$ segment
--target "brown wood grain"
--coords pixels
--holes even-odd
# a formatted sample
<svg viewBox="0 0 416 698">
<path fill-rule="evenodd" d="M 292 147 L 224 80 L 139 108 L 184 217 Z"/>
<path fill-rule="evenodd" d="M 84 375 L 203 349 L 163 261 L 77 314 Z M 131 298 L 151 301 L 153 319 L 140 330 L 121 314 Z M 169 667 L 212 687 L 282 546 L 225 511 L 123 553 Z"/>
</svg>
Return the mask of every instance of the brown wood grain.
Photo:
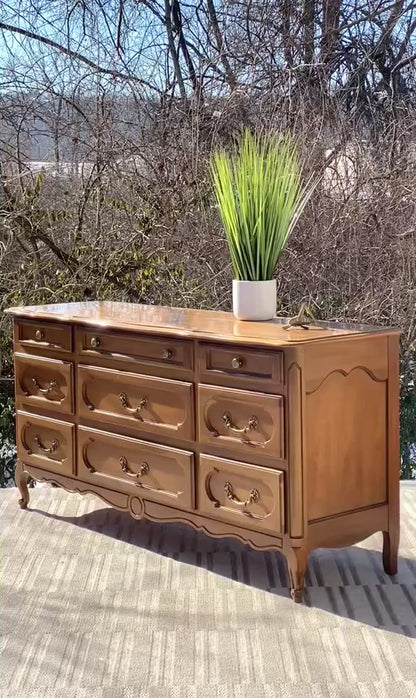
<svg viewBox="0 0 416 698">
<path fill-rule="evenodd" d="M 318 342 L 328 339 L 333 340 L 351 338 L 358 338 L 366 334 L 396 334 L 400 331 L 395 328 L 384 328 L 369 326 L 344 325 L 340 323 L 317 323 L 305 330 L 297 327 L 286 329 L 288 318 L 277 317 L 267 322 L 257 322 L 237 321 L 233 314 L 228 312 L 154 306 L 119 302 L 101 301 L 82 302 L 8 308 L 6 312 L 16 317 L 40 321 L 53 321 L 66 324 L 123 330 L 141 333 L 198 339 L 214 342 L 232 342 L 236 344 L 267 346 L 271 347 Z"/>
<path fill-rule="evenodd" d="M 138 433 L 165 434 L 179 438 L 192 439 L 194 434 L 192 393 L 193 387 L 191 383 L 157 378 L 127 372 L 87 366 L 82 364 L 77 367 L 77 390 L 79 414 L 90 419 L 99 419 L 110 424 L 128 424 L 135 427 Z"/>
<path fill-rule="evenodd" d="M 18 411 L 16 415 L 17 447 L 18 458 L 30 464 L 49 470 L 64 474 L 70 475 L 74 474 L 74 433 L 75 427 L 69 423 L 33 415 L 28 413 Z"/>
<path fill-rule="evenodd" d="M 14 357 L 15 371 L 16 402 L 18 407 L 32 406 L 36 408 L 43 408 L 70 414 L 74 413 L 73 366 L 72 362 L 48 358 L 15 353 Z"/>
<path fill-rule="evenodd" d="M 233 536 L 257 549 L 282 550 L 287 559 L 295 602 L 301 600 L 308 554 L 312 548 L 351 545 L 380 530 L 384 534 L 383 563 L 388 574 L 396 572 L 399 535 L 399 332 L 395 329 L 320 323 L 308 329 L 284 329 L 284 318 L 262 323 L 239 322 L 229 313 L 154 307 L 120 303 L 94 302 L 9 309 L 14 318 L 18 462 L 15 475 L 22 509 L 29 503 L 28 476 L 52 482 L 74 492 L 91 492 L 135 518 L 187 523 L 214 536 Z"/>
<path fill-rule="evenodd" d="M 219 518 L 244 525 L 251 528 L 270 531 L 276 534 L 284 533 L 284 472 L 271 470 L 202 454 L 199 459 L 198 476 L 198 508 L 201 513 L 214 515 Z"/>
<path fill-rule="evenodd" d="M 72 328 L 63 324 L 59 324 L 48 322 L 43 322 L 17 321 L 15 328 L 15 343 L 18 350 L 24 348 L 35 348 L 48 351 L 65 352 L 72 352 Z"/>
<path fill-rule="evenodd" d="M 78 478 L 106 487 L 120 489 L 136 496 L 190 509 L 194 508 L 194 471 L 193 454 L 187 451 L 154 444 L 141 440 L 128 438 L 97 430 L 79 427 L 77 431 L 78 451 Z"/>
<path fill-rule="evenodd" d="M 282 396 L 277 396 L 200 384 L 198 392 L 199 440 L 202 444 L 212 445 L 224 443 L 237 454 L 251 451 L 253 455 L 257 452 L 273 455 L 278 458 L 284 458 L 284 400 Z"/>
<path fill-rule="evenodd" d="M 315 391 L 306 396 L 306 410 L 308 477 L 308 519 L 313 520 L 386 502 L 387 498 L 386 474 L 387 470 L 387 386 L 386 381 L 376 380 L 359 366 L 346 375 L 341 372 L 331 372 Z"/>
<path fill-rule="evenodd" d="M 170 337 L 156 337 L 124 332 L 114 332 L 107 330 L 100 330 L 85 328 L 76 328 L 75 333 L 75 344 L 79 353 L 86 356 L 100 356 L 115 359 L 121 359 L 127 362 L 149 364 L 154 367 L 156 363 L 166 367 L 182 368 L 192 370 L 193 364 L 193 346 L 191 340 L 177 340 Z"/>
</svg>

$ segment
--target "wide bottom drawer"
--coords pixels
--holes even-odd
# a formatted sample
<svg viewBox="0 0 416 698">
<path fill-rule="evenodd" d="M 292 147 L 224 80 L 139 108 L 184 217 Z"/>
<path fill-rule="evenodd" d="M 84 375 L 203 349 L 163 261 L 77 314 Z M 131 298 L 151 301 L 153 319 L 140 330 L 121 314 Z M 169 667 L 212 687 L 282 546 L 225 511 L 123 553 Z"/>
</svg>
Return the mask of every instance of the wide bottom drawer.
<svg viewBox="0 0 416 698">
<path fill-rule="evenodd" d="M 265 530 L 279 534 L 284 533 L 284 472 L 206 455 L 201 455 L 198 472 L 198 509 L 204 514 L 226 520 L 247 528 Z"/>
<path fill-rule="evenodd" d="M 78 469 L 77 474 L 80 479 L 90 481 L 105 487 L 126 491 L 143 498 L 188 508 L 194 508 L 194 468 L 193 453 L 184 450 L 157 445 L 137 439 L 120 436 L 99 430 L 78 427 Z"/>
<path fill-rule="evenodd" d="M 18 411 L 16 417 L 17 445 L 17 454 L 19 459 L 25 463 L 58 473 L 73 475 L 74 435 L 74 425 L 69 423 L 34 415 L 26 412 Z"/>
</svg>

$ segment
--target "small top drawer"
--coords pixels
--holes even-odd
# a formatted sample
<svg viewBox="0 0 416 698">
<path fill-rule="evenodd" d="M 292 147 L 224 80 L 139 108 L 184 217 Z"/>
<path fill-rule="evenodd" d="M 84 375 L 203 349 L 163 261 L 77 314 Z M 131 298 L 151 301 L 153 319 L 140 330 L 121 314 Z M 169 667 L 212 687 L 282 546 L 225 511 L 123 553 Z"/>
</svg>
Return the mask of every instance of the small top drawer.
<svg viewBox="0 0 416 698">
<path fill-rule="evenodd" d="M 27 347 L 38 348 L 62 352 L 72 352 L 72 327 L 64 324 L 21 321 L 19 320 L 15 322 L 15 341 L 18 347 Z"/>
<path fill-rule="evenodd" d="M 80 353 L 92 356 L 113 357 L 129 361 L 155 364 L 170 365 L 179 368 L 192 369 L 192 341 L 182 340 L 147 335 L 102 331 L 98 329 L 85 328 L 76 328 L 76 345 Z"/>
<path fill-rule="evenodd" d="M 283 353 L 279 351 L 265 351 L 239 346 L 223 346 L 206 343 L 201 343 L 199 347 L 199 361 L 201 381 L 208 382 L 221 382 L 250 387 L 255 389 L 256 386 L 263 387 L 269 383 L 282 384 L 284 380 Z"/>
</svg>

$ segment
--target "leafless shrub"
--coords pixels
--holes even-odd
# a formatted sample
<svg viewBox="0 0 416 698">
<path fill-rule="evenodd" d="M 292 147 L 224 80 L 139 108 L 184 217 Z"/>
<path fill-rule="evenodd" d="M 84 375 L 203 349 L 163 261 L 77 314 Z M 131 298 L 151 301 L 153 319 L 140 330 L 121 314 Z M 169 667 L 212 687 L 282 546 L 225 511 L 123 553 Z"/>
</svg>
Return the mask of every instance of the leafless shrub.
<svg viewBox="0 0 416 698">
<path fill-rule="evenodd" d="M 10 0 L 1 7 L 0 30 L 4 39 L 0 145 L 1 165 L 0 293 L 2 306 L 95 298 L 214 308 L 230 308 L 231 269 L 207 173 L 208 157 L 213 145 L 228 144 L 244 125 L 259 130 L 289 130 L 298 138 L 306 169 L 322 175 L 321 182 L 294 234 L 277 271 L 280 312 L 292 315 L 305 300 L 317 318 L 398 325 L 402 330 L 403 386 L 411 386 L 416 337 L 416 155 L 415 4 L 406 2 L 280 2 L 272 1 L 201 3 L 166 0 L 65 3 L 40 0 Z M 3 374 L 11 375 L 9 326 L 3 317 L 1 340 Z"/>
</svg>

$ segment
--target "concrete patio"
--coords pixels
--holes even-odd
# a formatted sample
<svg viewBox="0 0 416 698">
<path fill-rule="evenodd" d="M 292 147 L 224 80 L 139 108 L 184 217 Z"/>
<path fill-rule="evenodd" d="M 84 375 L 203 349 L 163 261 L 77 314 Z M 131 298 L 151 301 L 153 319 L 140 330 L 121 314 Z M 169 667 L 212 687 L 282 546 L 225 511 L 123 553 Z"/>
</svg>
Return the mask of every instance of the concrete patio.
<svg viewBox="0 0 416 698">
<path fill-rule="evenodd" d="M 0 490 L 0 504 L 2 519 L 2 653 L 0 683 L 1 696 L 12 698 L 122 698 L 144 697 L 161 698 L 272 698 L 276 696 L 303 698 L 415 698 L 416 690 L 416 483 L 402 483 L 402 525 L 399 574 L 393 579 L 383 573 L 380 554 L 381 534 L 376 534 L 355 548 L 316 552 L 311 555 L 307 575 L 306 605 L 291 603 L 284 560 L 278 554 L 253 552 L 233 539 L 216 540 L 179 525 L 138 522 L 89 495 L 83 497 L 50 487 L 37 487 L 31 491 L 30 509 L 22 512 L 17 506 L 17 489 Z"/>
</svg>

